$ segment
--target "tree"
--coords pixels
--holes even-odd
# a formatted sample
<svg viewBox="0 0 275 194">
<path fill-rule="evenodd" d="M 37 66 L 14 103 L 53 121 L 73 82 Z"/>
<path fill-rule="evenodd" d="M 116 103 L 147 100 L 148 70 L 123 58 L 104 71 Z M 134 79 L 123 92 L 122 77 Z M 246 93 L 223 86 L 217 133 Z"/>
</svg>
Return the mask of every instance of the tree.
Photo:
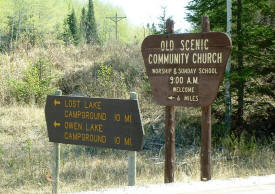
<svg viewBox="0 0 275 194">
<path fill-rule="evenodd" d="M 29 22 L 28 24 L 28 19 L 30 16 L 28 12 L 29 11 L 28 8 L 27 3 L 21 0 L 20 1 L 16 0 L 15 0 L 11 3 L 13 3 L 14 9 L 12 13 L 8 16 L 7 15 L 8 23 L 8 27 L 9 33 L 8 31 L 9 47 L 12 51 L 18 41 L 26 34 L 27 30 L 30 26 Z"/>
<path fill-rule="evenodd" d="M 68 14 L 68 15 L 64 22 L 64 27 L 63 40 L 67 43 L 73 42 L 76 46 L 79 42 L 79 31 L 77 26 L 77 20 L 76 18 L 74 9 L 73 8 L 70 14 Z"/>
<path fill-rule="evenodd" d="M 89 0 L 88 7 L 87 15 L 85 24 L 86 26 L 86 35 L 87 43 L 96 42 L 96 44 L 99 40 L 97 32 L 97 27 L 94 14 L 94 10 L 93 1 L 91 0 Z"/>
<path fill-rule="evenodd" d="M 162 9 L 162 15 L 158 17 L 159 21 L 158 25 L 159 31 L 158 29 L 159 34 L 165 34 L 166 32 L 166 22 L 168 19 L 172 19 L 172 18 L 171 16 L 167 17 L 166 11 L 166 7 L 161 7 Z"/>
<path fill-rule="evenodd" d="M 237 18 L 237 26 L 236 33 L 237 37 L 236 37 L 238 41 L 237 42 L 237 71 L 239 72 L 239 76 L 236 82 L 237 83 L 239 87 L 237 88 L 238 90 L 237 95 L 238 97 L 237 102 L 238 100 L 238 105 L 236 117 L 236 127 L 238 131 L 239 135 L 241 133 L 243 126 L 243 119 L 244 99 L 244 93 L 245 77 L 243 74 L 244 67 L 244 63 L 243 58 L 244 58 L 243 53 L 243 48 L 244 44 L 243 39 L 243 29 L 242 22 L 243 10 L 242 6 L 243 6 L 242 0 L 237 0 L 237 14 L 236 12 Z"/>
<path fill-rule="evenodd" d="M 231 68 L 231 56 L 229 56 L 226 66 L 225 73 L 225 79 L 224 83 L 225 89 L 225 130 L 227 134 L 229 134 L 231 126 L 231 106 L 232 102 L 230 90 L 230 86 L 231 82 L 229 76 L 230 76 Z M 232 0 L 226 0 L 226 7 L 227 19 L 226 31 L 227 35 L 231 38 L 232 26 Z"/>
<path fill-rule="evenodd" d="M 162 9 L 162 15 L 158 17 L 158 23 L 156 24 L 154 23 L 151 24 L 151 27 L 149 23 L 148 22 L 147 26 L 150 30 L 149 31 L 153 34 L 165 34 L 166 32 L 166 22 L 168 19 L 172 19 L 172 17 L 171 16 L 167 17 L 166 11 L 166 7 L 161 7 Z M 157 25 L 157 28 L 156 26 Z"/>
<path fill-rule="evenodd" d="M 24 44 L 27 48 L 36 44 L 40 41 L 46 40 L 43 38 L 49 38 L 49 34 L 56 38 L 56 34 L 61 34 L 56 32 L 56 27 L 62 24 L 66 15 L 65 11 L 66 3 L 62 0 L 51 0 L 47 1 L 33 0 L 0 0 L 0 30 L 2 33 L 2 41 L 0 46 L 3 50 L 10 49 L 14 49 L 19 43 Z"/>
<path fill-rule="evenodd" d="M 81 38 L 85 43 L 87 42 L 86 31 L 91 31 L 86 28 L 88 13 L 88 0 L 86 7 L 85 5 L 83 15 L 80 8 L 80 12 L 78 15 L 78 7 L 82 8 L 84 1 L 76 0 L 49 0 L 45 1 L 37 0 L 0 0 L 0 26 L 1 38 L 0 49 L 5 51 L 11 48 L 15 48 L 18 43 L 25 45 L 25 48 L 30 48 L 29 46 L 44 42 L 48 42 L 48 40 L 63 39 L 64 29 L 64 23 L 68 16 L 68 6 L 71 14 L 71 8 L 75 7 L 75 13 L 78 23 L 78 30 Z M 123 10 L 114 6 L 110 3 L 103 3 L 100 1 L 93 1 L 92 9 L 90 5 L 89 18 L 96 18 L 93 29 L 95 29 L 90 34 L 94 34 L 94 39 L 103 40 L 107 30 L 114 26 L 110 23 L 105 22 L 105 16 L 111 16 L 116 12 L 120 15 L 124 15 Z M 119 26 L 120 38 L 121 41 L 126 42 L 132 40 L 132 34 L 140 30 L 128 24 L 127 21 L 123 21 Z"/>
<path fill-rule="evenodd" d="M 79 42 L 79 31 L 77 25 L 77 21 L 74 9 L 73 8 L 71 14 L 68 15 L 67 21 L 70 32 L 73 38 L 75 44 L 78 44 Z"/>
<path fill-rule="evenodd" d="M 80 32 L 82 39 L 86 41 L 86 32 L 87 28 L 86 23 L 86 19 L 87 15 L 86 14 L 86 10 L 84 6 L 81 11 L 80 26 Z"/>
<path fill-rule="evenodd" d="M 273 88 L 270 84 L 270 80 L 275 76 L 270 72 L 274 71 L 274 53 L 275 51 L 273 39 L 274 41 L 274 6 L 270 0 L 258 0 L 246 1 L 238 0 L 233 2 L 232 9 L 232 40 L 233 44 L 232 61 L 232 72 L 230 76 L 232 85 L 231 86 L 232 98 L 236 99 L 238 103 L 233 103 L 232 110 L 235 112 L 233 118 L 235 126 L 231 130 L 240 135 L 245 127 L 259 121 L 257 114 L 263 114 L 267 115 L 260 118 L 271 119 L 272 115 L 271 111 L 275 111 L 274 106 L 274 92 L 272 95 Z M 192 0 L 186 8 L 190 11 L 187 15 L 187 20 L 191 22 L 198 30 L 201 23 L 201 15 L 209 15 L 211 26 L 212 31 L 225 31 L 226 27 L 226 1 L 222 0 Z"/>
</svg>

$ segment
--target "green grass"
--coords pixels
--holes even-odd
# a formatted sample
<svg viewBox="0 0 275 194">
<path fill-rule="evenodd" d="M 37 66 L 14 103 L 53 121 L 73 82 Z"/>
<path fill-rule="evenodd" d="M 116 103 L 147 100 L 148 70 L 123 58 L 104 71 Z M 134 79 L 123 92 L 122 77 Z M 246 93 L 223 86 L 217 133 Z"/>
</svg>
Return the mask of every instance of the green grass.
<svg viewBox="0 0 275 194">
<path fill-rule="evenodd" d="M 0 193 L 51 193 L 51 183 L 45 177 L 46 173 L 51 171 L 53 160 L 53 144 L 48 141 L 46 126 L 43 109 L 35 106 L 2 106 L 0 109 L 0 171 L 1 175 L 0 184 Z M 81 191 L 124 186 L 127 186 L 127 151 L 122 151 L 61 144 L 61 153 L 60 186 L 61 192 Z M 275 173 L 275 142 L 264 146 L 259 145 L 253 146 L 253 151 L 246 154 L 241 146 L 238 146 L 233 149 L 212 150 L 212 179 L 223 179 L 231 177 L 241 177 L 259 175 L 263 175 Z M 164 149 L 160 149 L 139 151 L 137 157 L 137 185 L 151 184 L 156 183 L 163 183 L 164 177 Z M 177 149 L 176 154 L 175 181 L 182 181 L 199 180 L 200 174 L 200 148 L 197 146 L 186 146 Z"/>
</svg>

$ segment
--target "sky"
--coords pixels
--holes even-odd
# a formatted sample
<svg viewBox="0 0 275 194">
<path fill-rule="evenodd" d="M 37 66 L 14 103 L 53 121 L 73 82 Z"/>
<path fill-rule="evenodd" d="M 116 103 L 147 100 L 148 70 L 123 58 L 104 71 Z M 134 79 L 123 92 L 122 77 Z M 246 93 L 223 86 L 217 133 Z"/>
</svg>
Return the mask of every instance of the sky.
<svg viewBox="0 0 275 194">
<path fill-rule="evenodd" d="M 175 30 L 179 30 L 182 32 L 186 32 L 191 29 L 191 25 L 184 19 L 186 15 L 186 11 L 185 7 L 190 0 L 99 0 L 102 2 L 108 2 L 123 9 L 129 22 L 132 24 L 140 26 L 145 26 L 149 23 L 153 23 L 153 22 L 157 23 L 159 15 L 162 15 L 162 7 L 166 7 L 167 16 L 172 16 L 175 23 Z"/>
</svg>

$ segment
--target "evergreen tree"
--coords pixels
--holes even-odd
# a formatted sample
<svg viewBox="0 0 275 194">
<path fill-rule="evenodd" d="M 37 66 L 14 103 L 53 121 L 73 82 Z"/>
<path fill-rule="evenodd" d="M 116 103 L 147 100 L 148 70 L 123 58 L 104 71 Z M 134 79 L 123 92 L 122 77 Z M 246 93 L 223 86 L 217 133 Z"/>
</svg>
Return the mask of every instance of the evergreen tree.
<svg viewBox="0 0 275 194">
<path fill-rule="evenodd" d="M 77 27 L 77 21 L 74 9 L 73 8 L 71 14 L 68 15 L 68 17 L 67 21 L 69 29 L 75 44 L 78 44 L 79 42 L 79 31 Z"/>
<path fill-rule="evenodd" d="M 87 43 L 89 43 L 93 42 L 97 43 L 99 39 L 98 36 L 97 31 L 97 27 L 94 14 L 94 10 L 93 1 L 91 0 L 89 0 L 88 7 L 87 15 L 86 20 L 86 35 Z"/>
<path fill-rule="evenodd" d="M 159 33 L 156 27 L 154 22 L 150 25 L 148 22 L 147 27 L 147 28 L 149 32 L 149 34 L 159 34 Z"/>
<path fill-rule="evenodd" d="M 163 15 L 159 16 L 158 20 L 159 18 L 158 29 L 159 27 L 158 32 L 160 34 L 165 34 L 166 32 L 166 22 L 168 19 L 172 19 L 172 18 L 171 16 L 167 17 L 166 11 L 166 7 L 162 7 L 162 14 Z"/>
<path fill-rule="evenodd" d="M 72 9 L 72 11 L 67 17 L 64 22 L 64 29 L 63 36 L 63 40 L 67 43 L 73 42 L 74 44 L 78 44 L 79 42 L 79 31 L 77 25 L 77 21 L 74 9 Z"/>
<path fill-rule="evenodd" d="M 273 41 L 275 37 L 274 28 L 274 6 L 271 1 L 267 0 L 248 1 L 236 0 L 232 6 L 232 40 L 233 44 L 232 61 L 232 72 L 230 78 L 232 82 L 231 86 L 232 98 L 236 99 L 238 103 L 233 103 L 233 110 L 235 113 L 232 120 L 235 125 L 232 129 L 239 136 L 248 124 L 260 122 L 267 123 L 269 121 L 274 123 L 271 118 L 275 111 L 274 104 L 274 85 L 271 80 L 274 79 L 274 66 L 274 61 L 275 45 Z M 190 11 L 187 16 L 187 20 L 193 23 L 196 29 L 200 28 L 202 15 L 208 15 L 210 19 L 211 31 L 226 31 L 226 1 L 222 0 L 192 0 L 186 8 Z M 268 134 L 273 131 L 269 125 L 263 126 L 259 128 L 265 128 Z M 266 114 L 260 116 L 257 114 Z M 265 98 L 261 98 L 264 94 Z"/>
<path fill-rule="evenodd" d="M 172 19 L 172 17 L 171 16 L 167 17 L 166 11 L 166 7 L 162 7 L 162 15 L 158 17 L 158 21 L 159 20 L 157 24 L 153 23 L 152 22 L 151 28 L 149 23 L 148 25 L 147 23 L 147 27 L 149 27 L 152 34 L 165 34 L 166 32 L 166 22 L 168 19 Z"/>
<path fill-rule="evenodd" d="M 87 28 L 86 23 L 86 19 L 87 15 L 86 14 L 86 10 L 84 6 L 81 11 L 80 26 L 80 32 L 82 39 L 86 41 L 86 30 Z"/>
</svg>

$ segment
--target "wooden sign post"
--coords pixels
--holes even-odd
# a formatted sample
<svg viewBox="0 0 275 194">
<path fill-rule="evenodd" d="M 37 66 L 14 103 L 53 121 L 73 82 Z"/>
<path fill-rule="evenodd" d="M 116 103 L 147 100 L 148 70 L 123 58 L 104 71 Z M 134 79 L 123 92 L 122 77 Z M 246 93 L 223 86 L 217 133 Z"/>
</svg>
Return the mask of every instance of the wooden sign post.
<svg viewBox="0 0 275 194">
<path fill-rule="evenodd" d="M 129 151 L 128 154 L 128 186 L 135 186 L 136 182 L 136 151 Z M 135 92 L 131 92 L 130 95 L 130 99 L 133 100 L 138 100 L 138 97 L 136 93 Z"/>
<path fill-rule="evenodd" d="M 173 106 L 166 106 L 165 109 L 165 158 L 165 171 L 164 182 L 167 183 L 174 182 L 174 175 L 175 155 L 175 107 Z M 166 23 L 166 33 L 169 34 L 173 34 L 174 32 L 174 23 L 172 20 L 168 19 Z"/>
<path fill-rule="evenodd" d="M 202 180 L 207 180 L 211 179 L 210 172 L 211 127 L 211 105 L 216 97 L 220 83 L 223 77 L 227 61 L 231 53 L 232 45 L 230 38 L 225 33 L 217 32 L 209 32 L 209 20 L 204 19 L 203 32 L 197 33 L 173 34 L 173 22 L 168 20 L 166 24 L 167 26 L 167 34 L 157 35 L 151 35 L 145 38 L 142 44 L 141 48 L 146 70 L 152 90 L 153 97 L 158 104 L 166 106 L 166 141 L 165 182 L 173 182 L 174 178 L 173 174 L 175 157 L 175 145 L 174 106 L 198 107 L 202 107 L 202 155 L 201 160 L 202 168 Z"/>
<path fill-rule="evenodd" d="M 128 182 L 129 186 L 135 185 L 136 179 L 136 151 L 140 151 L 143 147 L 144 135 L 144 130 L 142 125 L 139 106 L 136 92 L 130 92 L 130 100 L 116 99 L 94 98 L 66 96 L 62 96 L 61 90 L 57 90 L 55 95 L 49 95 L 46 102 L 45 111 L 49 141 L 54 142 L 54 153 L 53 176 L 53 183 L 52 194 L 59 194 L 59 180 L 60 158 L 60 143 L 82 145 L 104 147 L 125 150 L 129 150 L 128 155 Z"/>
<path fill-rule="evenodd" d="M 54 155 L 53 166 L 53 171 L 52 190 L 52 194 L 58 194 L 59 192 L 59 182 L 60 166 L 60 143 L 58 143 L 54 142 L 54 150 L 53 157 Z M 60 96 L 62 95 L 62 91 L 61 90 L 57 90 L 55 93 L 56 96 Z"/>
<path fill-rule="evenodd" d="M 211 103 L 210 105 L 204 106 L 201 107 L 202 112 L 201 121 L 201 181 L 206 181 L 211 180 Z M 203 16 L 202 19 L 202 32 L 209 32 L 210 30 L 210 24 L 209 19 L 207 16 Z"/>
</svg>

